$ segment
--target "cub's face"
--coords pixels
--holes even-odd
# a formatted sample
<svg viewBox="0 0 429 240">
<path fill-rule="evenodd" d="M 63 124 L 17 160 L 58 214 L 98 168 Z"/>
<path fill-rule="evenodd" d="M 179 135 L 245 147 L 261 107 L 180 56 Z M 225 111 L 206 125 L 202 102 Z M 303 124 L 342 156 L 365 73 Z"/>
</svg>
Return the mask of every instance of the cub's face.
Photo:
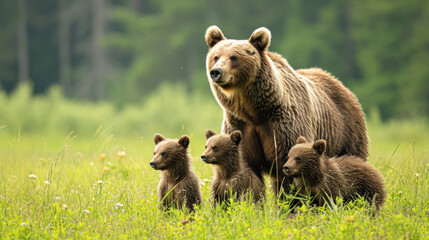
<svg viewBox="0 0 429 240">
<path fill-rule="evenodd" d="M 269 45 L 271 36 L 269 30 L 265 28 L 260 28 L 255 31 L 248 40 L 227 40 L 219 28 L 215 26 L 211 26 L 207 30 L 205 38 L 210 50 L 207 55 L 206 64 L 208 78 L 211 83 L 226 90 L 236 87 L 240 87 L 249 83 L 254 79 L 260 67 L 262 52 L 266 51 Z"/>
<path fill-rule="evenodd" d="M 326 147 L 326 143 L 325 140 L 318 140 L 313 143 L 308 142 L 304 137 L 299 137 L 296 142 L 297 144 L 293 146 L 289 152 L 287 161 L 283 167 L 283 172 L 287 175 L 291 177 L 300 177 L 312 172 L 320 167 L 320 158 L 325 151 Z"/>
<path fill-rule="evenodd" d="M 189 144 L 189 136 L 183 136 L 178 140 L 167 139 L 159 134 L 155 134 L 154 139 L 156 146 L 155 145 L 154 156 L 150 162 L 150 166 L 156 170 L 163 170 L 175 168 L 181 162 L 186 160 L 187 148 Z"/>
<path fill-rule="evenodd" d="M 206 145 L 206 149 L 202 155 L 201 158 L 203 161 L 209 164 L 217 164 L 222 165 L 225 160 L 232 154 L 237 154 L 239 144 L 241 140 L 241 131 L 234 131 L 231 135 L 225 134 L 216 134 L 210 130 L 206 130 L 206 137 L 207 138 Z"/>
</svg>

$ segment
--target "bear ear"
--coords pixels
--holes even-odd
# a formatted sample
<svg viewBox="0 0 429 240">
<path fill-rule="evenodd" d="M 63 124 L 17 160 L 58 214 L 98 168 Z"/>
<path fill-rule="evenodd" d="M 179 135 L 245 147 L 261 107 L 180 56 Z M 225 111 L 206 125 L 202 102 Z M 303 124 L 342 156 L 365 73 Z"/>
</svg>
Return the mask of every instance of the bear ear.
<svg viewBox="0 0 429 240">
<path fill-rule="evenodd" d="M 230 136 L 231 140 L 238 146 L 242 138 L 242 135 L 240 130 L 235 130 L 237 131 L 233 131 Z"/>
<path fill-rule="evenodd" d="M 317 152 L 318 155 L 322 155 L 325 152 L 326 148 L 326 141 L 324 140 L 318 140 L 316 141 L 315 141 L 313 145 L 313 149 Z"/>
<path fill-rule="evenodd" d="M 211 137 L 217 134 L 212 131 L 213 130 L 208 129 L 208 131 L 207 129 L 205 133 L 206 139 L 212 138 Z"/>
<path fill-rule="evenodd" d="M 211 48 L 219 42 L 226 39 L 223 34 L 221 30 L 216 26 L 211 26 L 206 30 L 205 39 L 206 42 L 209 47 Z"/>
<path fill-rule="evenodd" d="M 187 135 L 183 135 L 185 136 L 180 137 L 178 141 L 178 143 L 186 149 L 189 145 L 190 141 L 189 137 Z"/>
<path fill-rule="evenodd" d="M 154 136 L 154 141 L 156 145 L 160 142 L 166 139 L 165 138 L 165 137 L 158 133 L 157 132 Z"/>
<path fill-rule="evenodd" d="M 270 31 L 266 28 L 265 27 L 261 27 L 261 28 L 256 29 L 252 34 L 249 39 L 249 41 L 254 47 L 260 51 L 263 51 L 267 50 L 270 44 L 271 39 L 271 35 Z"/>
<path fill-rule="evenodd" d="M 305 137 L 301 136 L 296 140 L 296 144 L 298 144 L 307 143 L 308 141 Z"/>
</svg>

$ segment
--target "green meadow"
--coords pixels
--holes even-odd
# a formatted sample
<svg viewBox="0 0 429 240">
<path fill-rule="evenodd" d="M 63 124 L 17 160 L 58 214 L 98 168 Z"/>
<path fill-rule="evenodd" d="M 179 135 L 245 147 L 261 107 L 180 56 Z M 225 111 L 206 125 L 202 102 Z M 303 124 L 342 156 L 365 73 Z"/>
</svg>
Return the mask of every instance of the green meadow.
<svg viewBox="0 0 429 240">
<path fill-rule="evenodd" d="M 267 197 L 261 207 L 245 202 L 231 203 L 227 209 L 213 208 L 210 197 L 210 182 L 213 175 L 211 167 L 200 160 L 205 144 L 204 131 L 208 128 L 219 131 L 223 114 L 211 95 L 186 94 L 186 90 L 176 86 L 163 86 L 143 102 L 119 108 L 105 102 L 90 103 L 65 99 L 55 87 L 48 95 L 31 97 L 29 86 L 22 86 L 10 96 L 0 91 L 0 191 L 0 239 L 50 239 L 61 238 L 84 239 L 91 238 L 125 239 L 129 238 L 140 239 L 282 239 L 429 239 L 429 121 L 419 120 L 380 122 L 375 112 L 368 121 L 369 134 L 371 139 L 369 163 L 381 172 L 385 180 L 388 196 L 386 204 L 378 214 L 373 215 L 369 205 L 359 200 L 351 203 L 317 208 L 304 205 L 291 213 L 288 200 L 279 202 L 273 195 L 267 180 Z M 186 211 L 176 210 L 165 212 L 159 210 L 156 198 L 156 188 L 160 178 L 158 172 L 150 168 L 149 163 L 153 155 L 153 135 L 158 132 L 170 138 L 177 138 L 185 134 L 190 136 L 190 150 L 194 169 L 201 180 L 204 202 L 196 210 L 192 221 L 186 222 L 191 217 Z"/>
</svg>

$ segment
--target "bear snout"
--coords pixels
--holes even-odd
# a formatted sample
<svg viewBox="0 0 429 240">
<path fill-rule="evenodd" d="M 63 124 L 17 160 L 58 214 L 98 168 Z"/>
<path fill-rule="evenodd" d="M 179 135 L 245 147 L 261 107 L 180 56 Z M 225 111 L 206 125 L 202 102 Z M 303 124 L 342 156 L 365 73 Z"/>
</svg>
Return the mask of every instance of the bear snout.
<svg viewBox="0 0 429 240">
<path fill-rule="evenodd" d="M 290 168 L 288 166 L 284 165 L 282 169 L 283 171 L 286 175 L 290 174 Z"/>
<path fill-rule="evenodd" d="M 156 163 L 152 162 L 150 162 L 150 166 L 153 168 L 156 168 Z"/>
<path fill-rule="evenodd" d="M 220 68 L 213 68 L 210 72 L 210 76 L 215 83 L 219 82 L 220 78 L 221 79 L 223 72 Z"/>
<path fill-rule="evenodd" d="M 202 155 L 201 157 L 202 161 L 206 162 L 207 160 L 207 156 L 206 155 Z"/>
</svg>

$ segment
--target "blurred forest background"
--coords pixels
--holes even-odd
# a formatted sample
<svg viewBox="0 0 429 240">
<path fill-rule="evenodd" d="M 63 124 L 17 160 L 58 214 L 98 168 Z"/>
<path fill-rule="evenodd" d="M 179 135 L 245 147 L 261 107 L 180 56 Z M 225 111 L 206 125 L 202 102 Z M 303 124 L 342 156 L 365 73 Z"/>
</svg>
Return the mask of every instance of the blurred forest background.
<svg viewBox="0 0 429 240">
<path fill-rule="evenodd" d="M 222 116 L 211 95 L 205 72 L 205 58 L 208 49 L 204 40 L 205 29 L 211 25 L 219 25 L 227 38 L 247 39 L 256 27 L 265 26 L 272 31 L 272 43 L 269 50 L 282 54 L 294 68 L 320 67 L 332 73 L 356 94 L 369 117 L 384 120 L 426 118 L 429 114 L 429 0 L 362 0 L 358 1 L 344 0 L 298 0 L 248 1 L 150 0 L 39 0 L 35 1 L 19 0 L 1 0 L 0 5 L 0 126 L 13 126 L 29 130 L 49 125 L 56 131 L 65 125 L 69 130 L 80 126 L 75 119 L 93 120 L 95 127 L 101 117 L 110 124 L 117 115 L 126 116 L 128 126 L 138 126 L 143 123 L 180 128 L 182 123 L 199 114 L 199 122 L 205 121 L 217 126 Z M 158 116 L 166 111 L 171 111 L 165 123 Z M 178 126 L 170 120 L 171 116 L 175 116 Z M 186 109 L 190 104 L 193 109 Z"/>
</svg>

